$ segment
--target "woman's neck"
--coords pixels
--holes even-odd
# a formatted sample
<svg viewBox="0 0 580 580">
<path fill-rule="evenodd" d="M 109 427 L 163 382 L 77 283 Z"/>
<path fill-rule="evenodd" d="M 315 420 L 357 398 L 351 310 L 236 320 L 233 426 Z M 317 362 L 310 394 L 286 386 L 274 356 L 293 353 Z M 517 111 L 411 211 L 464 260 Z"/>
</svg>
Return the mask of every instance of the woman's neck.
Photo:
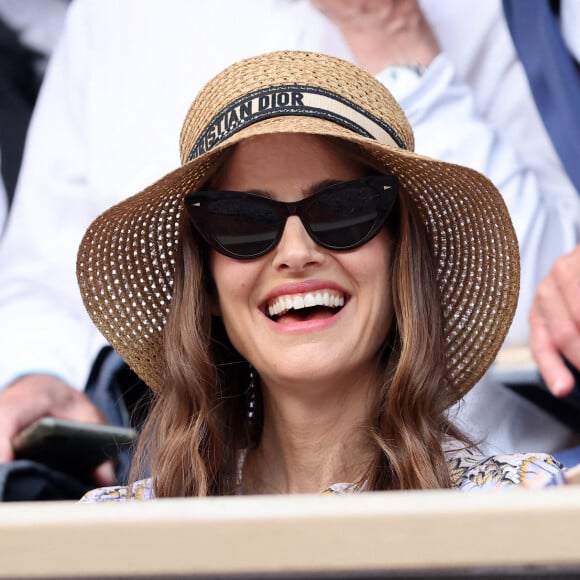
<svg viewBox="0 0 580 580">
<path fill-rule="evenodd" d="M 306 401 L 295 393 L 273 396 L 268 391 L 264 391 L 264 426 L 259 446 L 246 457 L 243 473 L 242 489 L 245 494 L 276 493 L 319 493 L 334 483 L 358 481 L 364 474 L 372 455 L 370 439 L 361 427 L 367 420 L 367 401 L 366 392 L 348 390 L 339 397 L 322 397 L 317 400 L 313 397 Z"/>
</svg>

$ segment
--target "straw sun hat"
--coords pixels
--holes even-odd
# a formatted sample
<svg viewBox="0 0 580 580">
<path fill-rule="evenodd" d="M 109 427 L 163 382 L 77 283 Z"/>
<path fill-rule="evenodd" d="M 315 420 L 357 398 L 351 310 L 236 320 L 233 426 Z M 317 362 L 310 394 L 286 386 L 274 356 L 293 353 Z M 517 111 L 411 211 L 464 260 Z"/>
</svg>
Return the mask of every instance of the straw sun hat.
<svg viewBox="0 0 580 580">
<path fill-rule="evenodd" d="M 221 72 L 202 89 L 187 113 L 180 136 L 181 166 L 149 187 L 106 211 L 89 226 L 80 246 L 76 272 L 85 306 L 98 329 L 135 372 L 155 391 L 163 390 L 163 329 L 171 301 L 174 264 L 178 243 L 178 224 L 185 194 L 199 189 L 222 150 L 253 135 L 283 132 L 319 134 L 337 137 L 362 145 L 385 169 L 385 173 L 398 175 L 402 194 L 408 195 L 420 210 L 432 247 L 443 305 L 449 377 L 458 399 L 468 391 L 489 367 L 504 339 L 515 311 L 519 285 L 519 257 L 516 237 L 503 199 L 491 182 L 474 170 L 414 154 L 413 133 L 402 110 L 384 86 L 358 67 L 337 58 L 309 52 L 279 51 L 240 61 Z"/>
</svg>

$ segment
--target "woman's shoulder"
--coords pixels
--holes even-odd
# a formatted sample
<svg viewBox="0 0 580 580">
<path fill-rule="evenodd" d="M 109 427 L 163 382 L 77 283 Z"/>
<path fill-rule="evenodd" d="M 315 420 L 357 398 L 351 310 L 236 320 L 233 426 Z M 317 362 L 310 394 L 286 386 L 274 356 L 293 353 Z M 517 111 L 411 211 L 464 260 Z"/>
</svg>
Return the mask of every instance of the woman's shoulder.
<svg viewBox="0 0 580 580">
<path fill-rule="evenodd" d="M 131 487 L 131 492 L 129 495 L 129 486 L 114 486 L 97 488 L 87 492 L 79 501 L 83 503 L 91 503 L 111 501 L 130 501 L 135 500 L 139 501 L 152 499 L 154 497 L 151 477 L 133 483 Z"/>
<path fill-rule="evenodd" d="M 519 486 L 534 488 L 565 484 L 564 466 L 554 457 L 546 453 L 522 453 L 487 456 L 482 456 L 473 451 L 463 450 L 462 452 L 448 456 L 448 460 L 451 476 L 454 486 L 466 491 L 497 489 Z"/>
</svg>

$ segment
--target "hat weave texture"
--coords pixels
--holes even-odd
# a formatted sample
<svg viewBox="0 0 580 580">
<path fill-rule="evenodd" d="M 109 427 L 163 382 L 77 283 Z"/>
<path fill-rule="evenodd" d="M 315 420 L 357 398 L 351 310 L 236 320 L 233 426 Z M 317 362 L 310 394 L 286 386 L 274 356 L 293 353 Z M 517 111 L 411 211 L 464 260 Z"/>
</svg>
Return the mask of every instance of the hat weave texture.
<svg viewBox="0 0 580 580">
<path fill-rule="evenodd" d="M 279 51 L 239 61 L 216 76 L 202 89 L 188 110 L 180 136 L 181 166 L 147 188 L 107 210 L 92 223 L 81 242 L 77 262 L 77 276 L 85 307 L 99 330 L 135 372 L 156 392 L 164 389 L 163 329 L 171 303 L 175 258 L 178 245 L 178 226 L 185 194 L 200 189 L 223 150 L 251 136 L 274 133 L 306 133 L 333 136 L 361 145 L 384 169 L 385 173 L 399 176 L 401 195 L 408 195 L 420 211 L 432 248 L 443 306 L 448 375 L 457 400 L 472 387 L 493 362 L 514 316 L 519 286 L 519 255 L 516 237 L 505 203 L 496 188 L 486 177 L 471 169 L 414 154 L 413 133 L 403 112 L 388 90 L 370 75 L 346 61 L 321 54 L 298 51 Z M 303 112 L 276 106 L 263 118 L 256 115 L 238 124 L 224 121 L 241 110 L 235 103 L 248 103 L 247 95 L 274 95 L 278 87 L 281 94 L 293 86 L 310 98 L 308 89 L 345 104 L 346 116 L 367 116 L 372 130 L 385 128 L 394 138 L 369 136 L 334 113 L 318 115 L 315 108 Z"/>
</svg>

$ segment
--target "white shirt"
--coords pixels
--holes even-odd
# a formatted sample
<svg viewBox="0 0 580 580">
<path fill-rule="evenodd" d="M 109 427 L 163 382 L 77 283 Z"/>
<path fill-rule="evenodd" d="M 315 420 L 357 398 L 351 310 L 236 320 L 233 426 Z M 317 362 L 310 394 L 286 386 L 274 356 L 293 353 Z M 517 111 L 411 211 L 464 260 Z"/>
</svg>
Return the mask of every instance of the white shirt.
<svg viewBox="0 0 580 580">
<path fill-rule="evenodd" d="M 196 93 L 207 80 L 235 60 L 276 49 L 308 49 L 354 60 L 338 31 L 305 0 L 256 0 L 242 5 L 232 0 L 154 2 L 146 0 L 78 0 L 70 7 L 64 36 L 51 61 L 31 124 L 15 203 L 0 251 L 0 385 L 28 372 L 51 372 L 78 388 L 84 385 L 93 359 L 105 341 L 91 324 L 80 300 L 75 277 L 75 256 L 82 233 L 96 215 L 116 202 L 136 192 L 179 165 L 178 137 L 185 114 Z M 509 340 L 524 344 L 528 333 L 526 316 L 536 282 L 546 273 L 555 257 L 573 248 L 579 237 L 580 212 L 578 197 L 564 173 L 539 118 L 504 22 L 499 0 L 425 0 L 421 3 L 445 52 L 435 60 L 414 92 L 400 98 L 415 132 L 417 152 L 470 166 L 487 174 L 501 190 L 512 213 L 522 248 L 522 296 Z M 534 433 L 541 430 L 541 452 L 564 447 L 567 431 L 542 413 L 498 386 L 476 389 L 461 413 L 470 429 L 483 434 L 495 422 L 487 400 L 514 411 L 504 420 L 523 424 L 514 441 L 508 428 L 494 447 L 507 452 L 527 450 Z"/>
<path fill-rule="evenodd" d="M 8 198 L 7 194 L 1 174 L 0 175 L 0 239 L 2 236 L 8 208 Z M 1 149 L 0 147 L 0 168 L 1 166 Z"/>
<path fill-rule="evenodd" d="M 16 31 L 20 41 L 23 45 L 37 53 L 34 64 L 36 71 L 40 75 L 44 74 L 47 61 L 62 32 L 64 19 L 69 5 L 69 0 L 1 0 L 0 5 L 0 16 L 10 28 Z"/>
</svg>

